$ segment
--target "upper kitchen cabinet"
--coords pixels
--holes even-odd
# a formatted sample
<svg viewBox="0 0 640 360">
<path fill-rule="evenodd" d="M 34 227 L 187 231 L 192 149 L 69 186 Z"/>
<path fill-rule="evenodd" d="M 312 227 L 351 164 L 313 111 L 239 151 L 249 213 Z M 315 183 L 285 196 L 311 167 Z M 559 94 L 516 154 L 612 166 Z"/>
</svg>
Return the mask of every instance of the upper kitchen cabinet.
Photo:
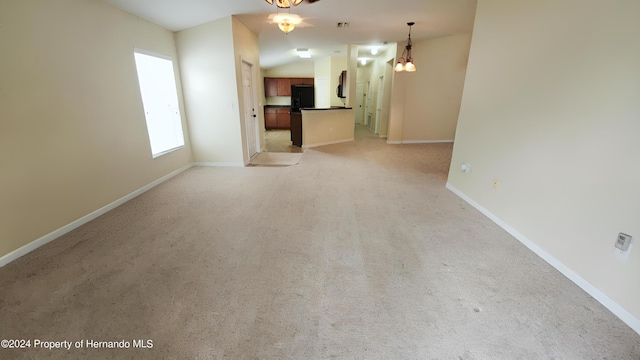
<svg viewBox="0 0 640 360">
<path fill-rule="evenodd" d="M 270 78 L 264 77 L 264 82 L 265 96 L 268 97 L 278 96 L 277 78 Z"/>
<path fill-rule="evenodd" d="M 291 83 L 290 78 L 276 78 L 277 82 L 277 96 L 291 96 Z"/>
<path fill-rule="evenodd" d="M 314 85 L 314 78 L 291 78 L 291 85 Z"/>
<path fill-rule="evenodd" d="M 265 77 L 264 80 L 265 97 L 284 96 L 291 96 L 291 85 L 314 85 L 314 78 L 277 78 Z"/>
</svg>

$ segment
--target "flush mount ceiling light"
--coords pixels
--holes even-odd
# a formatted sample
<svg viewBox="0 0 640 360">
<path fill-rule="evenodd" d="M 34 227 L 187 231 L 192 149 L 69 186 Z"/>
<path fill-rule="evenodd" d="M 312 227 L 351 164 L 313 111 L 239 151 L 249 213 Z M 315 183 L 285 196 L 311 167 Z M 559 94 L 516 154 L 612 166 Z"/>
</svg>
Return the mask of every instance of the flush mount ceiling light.
<svg viewBox="0 0 640 360">
<path fill-rule="evenodd" d="M 292 3 L 294 7 L 295 6 L 299 5 L 304 0 L 291 0 L 293 1 L 287 0 L 275 0 L 277 7 L 282 8 L 290 8 Z M 274 0 L 265 0 L 267 3 L 272 4 L 274 3 Z"/>
<path fill-rule="evenodd" d="M 311 55 L 309 49 L 303 48 L 298 48 L 296 50 L 300 58 L 311 58 Z"/>
<path fill-rule="evenodd" d="M 283 32 L 288 33 L 292 31 L 298 24 L 302 23 L 302 19 L 299 15 L 295 14 L 287 13 L 282 13 L 278 14 L 273 14 L 269 15 L 269 19 L 274 23 L 277 23 L 279 27 Z"/>
<path fill-rule="evenodd" d="M 405 71 L 412 72 L 416 71 L 416 67 L 413 61 L 411 53 L 412 47 L 411 36 L 410 38 L 411 31 L 411 27 L 416 23 L 412 22 L 408 22 L 407 24 L 409 27 L 409 34 L 406 47 L 398 61 L 394 69 L 397 72 Z M 406 52 L 406 60 L 404 58 Z"/>
</svg>

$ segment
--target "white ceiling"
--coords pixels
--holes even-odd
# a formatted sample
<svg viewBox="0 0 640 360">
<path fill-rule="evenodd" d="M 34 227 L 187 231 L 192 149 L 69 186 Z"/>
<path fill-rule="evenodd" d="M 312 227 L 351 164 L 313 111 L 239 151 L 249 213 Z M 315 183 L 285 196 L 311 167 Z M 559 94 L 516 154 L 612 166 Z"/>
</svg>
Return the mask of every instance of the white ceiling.
<svg viewBox="0 0 640 360">
<path fill-rule="evenodd" d="M 359 48 L 363 56 L 371 57 L 369 45 L 406 41 L 409 29 L 406 23 L 410 21 L 416 22 L 410 34 L 413 40 L 418 40 L 455 34 L 471 33 L 475 14 L 476 0 L 320 0 L 312 4 L 305 1 L 299 6 L 291 8 L 291 12 L 300 15 L 310 27 L 298 27 L 289 34 L 283 34 L 276 25 L 267 23 L 268 14 L 276 12 L 276 5 L 270 5 L 263 0 L 104 0 L 113 5 L 173 31 L 178 31 L 232 15 L 237 15 L 239 20 L 259 37 L 261 68 L 269 68 L 298 60 L 295 48 L 309 48 L 314 57 L 346 55 L 347 44 L 364 45 Z M 349 28 L 337 28 L 337 22 L 350 22 Z"/>
</svg>

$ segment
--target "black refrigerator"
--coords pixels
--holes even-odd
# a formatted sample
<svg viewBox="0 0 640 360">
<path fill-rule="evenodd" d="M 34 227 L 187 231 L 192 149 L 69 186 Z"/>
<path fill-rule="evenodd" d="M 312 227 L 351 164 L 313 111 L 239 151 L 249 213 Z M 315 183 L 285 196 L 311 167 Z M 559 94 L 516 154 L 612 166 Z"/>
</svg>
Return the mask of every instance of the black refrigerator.
<svg viewBox="0 0 640 360">
<path fill-rule="evenodd" d="M 291 107 L 290 111 L 291 127 L 291 140 L 293 145 L 298 146 L 302 146 L 302 123 L 301 108 L 314 108 L 314 85 L 291 85 Z"/>
<path fill-rule="evenodd" d="M 314 108 L 314 85 L 291 85 L 291 113 L 299 113 L 301 108 Z"/>
</svg>

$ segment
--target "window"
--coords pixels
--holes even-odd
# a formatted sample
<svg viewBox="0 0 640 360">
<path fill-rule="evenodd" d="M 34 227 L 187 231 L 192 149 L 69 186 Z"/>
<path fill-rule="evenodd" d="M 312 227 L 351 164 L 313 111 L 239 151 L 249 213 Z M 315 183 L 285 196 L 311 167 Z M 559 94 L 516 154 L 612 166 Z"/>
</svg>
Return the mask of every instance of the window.
<svg viewBox="0 0 640 360">
<path fill-rule="evenodd" d="M 139 84 L 153 159 L 177 149 L 184 147 L 184 139 L 172 62 L 170 58 L 137 49 L 134 52 Z"/>
</svg>

